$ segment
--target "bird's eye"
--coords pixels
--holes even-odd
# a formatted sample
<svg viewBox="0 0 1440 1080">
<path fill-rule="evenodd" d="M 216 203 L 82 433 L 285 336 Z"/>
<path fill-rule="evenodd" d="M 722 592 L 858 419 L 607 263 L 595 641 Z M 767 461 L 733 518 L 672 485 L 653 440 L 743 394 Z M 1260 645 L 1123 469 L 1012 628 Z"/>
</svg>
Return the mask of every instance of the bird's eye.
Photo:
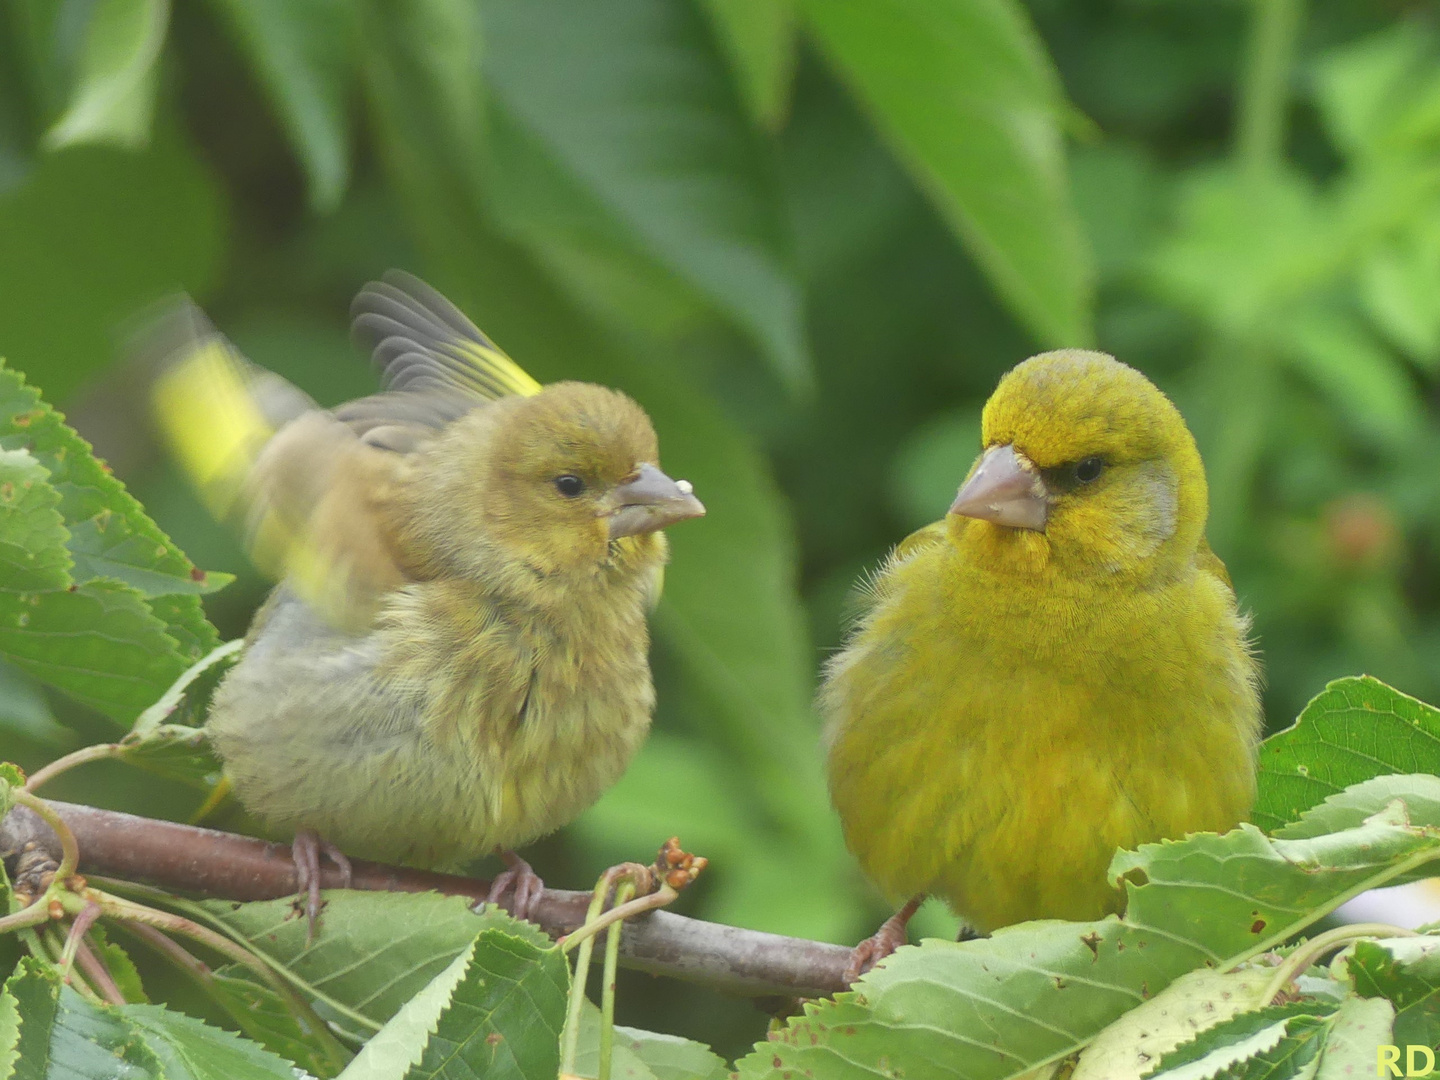
<svg viewBox="0 0 1440 1080">
<path fill-rule="evenodd" d="M 584 491 L 585 485 L 581 478 L 572 474 L 565 474 L 555 478 L 553 482 L 558 492 L 566 498 L 576 498 Z"/>
<path fill-rule="evenodd" d="M 1075 479 L 1082 484 L 1089 484 L 1100 476 L 1104 468 L 1104 462 L 1099 456 L 1089 456 L 1078 462 L 1074 468 Z"/>
</svg>

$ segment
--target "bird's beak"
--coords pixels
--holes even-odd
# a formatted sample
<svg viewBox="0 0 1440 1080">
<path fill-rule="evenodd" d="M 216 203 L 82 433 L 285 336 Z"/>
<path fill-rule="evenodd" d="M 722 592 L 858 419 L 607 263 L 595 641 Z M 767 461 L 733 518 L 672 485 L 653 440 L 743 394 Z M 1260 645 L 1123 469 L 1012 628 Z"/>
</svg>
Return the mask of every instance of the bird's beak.
<svg viewBox="0 0 1440 1080">
<path fill-rule="evenodd" d="M 1040 532 L 1045 530 L 1050 506 L 1048 492 L 1037 468 L 1011 445 L 1001 445 L 987 449 L 974 473 L 960 489 L 948 513 L 992 522 L 1003 526 Z"/>
<path fill-rule="evenodd" d="M 680 521 L 705 515 L 705 506 L 695 497 L 688 481 L 672 479 L 656 467 L 648 463 L 640 465 L 634 478 L 621 483 L 611 492 L 610 503 L 614 508 L 608 515 L 609 538 L 613 540 L 622 537 L 655 531 Z"/>
</svg>

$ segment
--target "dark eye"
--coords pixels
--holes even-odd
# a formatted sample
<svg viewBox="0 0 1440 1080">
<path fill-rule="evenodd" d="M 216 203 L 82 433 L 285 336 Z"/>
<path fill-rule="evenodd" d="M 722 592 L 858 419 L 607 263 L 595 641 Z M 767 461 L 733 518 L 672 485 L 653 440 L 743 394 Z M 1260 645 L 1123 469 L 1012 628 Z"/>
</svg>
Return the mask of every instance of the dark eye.
<svg viewBox="0 0 1440 1080">
<path fill-rule="evenodd" d="M 584 481 L 579 477 L 572 474 L 565 474 L 555 478 L 553 482 L 558 492 L 566 498 L 574 498 L 580 495 L 585 489 Z"/>
<path fill-rule="evenodd" d="M 1099 456 L 1090 456 L 1076 463 L 1074 470 L 1075 479 L 1082 484 L 1089 484 L 1100 476 L 1104 468 L 1104 461 Z"/>
</svg>

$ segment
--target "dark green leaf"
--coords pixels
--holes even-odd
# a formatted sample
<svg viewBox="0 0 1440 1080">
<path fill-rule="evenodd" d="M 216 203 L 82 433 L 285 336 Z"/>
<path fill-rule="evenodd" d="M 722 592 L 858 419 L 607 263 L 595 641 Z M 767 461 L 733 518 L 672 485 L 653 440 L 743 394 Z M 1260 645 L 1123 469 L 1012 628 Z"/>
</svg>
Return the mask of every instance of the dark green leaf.
<svg viewBox="0 0 1440 1080">
<path fill-rule="evenodd" d="M 288 1005 L 272 987 L 261 981 L 247 968 L 236 965 L 228 965 L 215 971 L 208 990 L 246 1036 L 272 1052 L 298 1065 L 310 1073 L 319 1076 L 334 1076 L 335 1068 L 325 1049 L 316 1044 L 316 1039 L 304 1031 Z"/>
<path fill-rule="evenodd" d="M 196 906 L 213 921 L 241 936 L 252 950 L 292 973 L 320 1003 L 359 1015 L 360 1020 L 350 1017 L 346 1024 L 372 1025 L 363 1033 L 368 1036 L 468 947 L 482 929 L 499 928 L 543 948 L 549 941 L 536 927 L 515 921 L 495 908 L 476 914 L 465 899 L 434 894 L 373 893 L 353 891 L 328 891 L 319 935 L 307 946 L 307 926 L 289 899 L 241 904 L 211 900 Z"/>
<path fill-rule="evenodd" d="M 4 355 L 54 402 L 62 402 L 114 361 L 117 325 L 142 307 L 181 287 L 202 294 L 214 277 L 223 248 L 221 195 L 216 182 L 172 130 L 162 126 L 144 153 L 131 153 L 95 147 L 79 147 L 41 157 L 24 182 L 0 193 L 0 265 L 16 268 L 0 291 L 0 325 L 5 326 Z M 118 399 L 110 407 L 127 409 Z"/>
<path fill-rule="evenodd" d="M 698 13 L 689 5 L 652 0 L 622 0 L 598 6 L 584 0 L 488 0 L 483 6 L 489 44 L 485 69 L 506 108 L 659 262 L 708 297 L 717 309 L 756 340 L 780 377 L 795 388 L 811 379 L 800 291 L 788 252 L 778 186 L 769 162 L 741 113 L 739 101 Z"/>
<path fill-rule="evenodd" d="M 492 927 L 481 931 L 450 964 L 413 996 L 363 1049 L 342 1076 L 365 1080 L 426 1080 L 443 1077 L 519 1078 L 523 1080 L 551 1080 L 559 1066 L 559 1037 L 565 1011 L 569 977 L 565 956 L 554 943 L 539 944 L 531 935 L 516 937 Z"/>
<path fill-rule="evenodd" d="M 164 1080 L 296 1080 L 294 1066 L 255 1043 L 174 1010 L 152 1005 L 131 1005 L 117 1009 L 154 1059 Z"/>
<path fill-rule="evenodd" d="M 757 123 L 772 129 L 780 127 L 786 115 L 795 59 L 796 15 L 794 0 L 701 0 L 701 6 L 710 18 L 718 38 L 727 55 L 750 114 Z"/>
<path fill-rule="evenodd" d="M 1402 1046 L 1413 1043 L 1434 1047 L 1440 1044 L 1440 938 L 1421 937 L 1357 942 L 1345 964 L 1355 991 L 1364 998 L 1384 998 L 1394 1006 L 1393 1041 Z"/>
<path fill-rule="evenodd" d="M 215 0 L 229 21 L 275 107 L 307 175 L 310 206 L 323 213 L 334 210 L 345 193 L 350 169 L 349 98 L 353 82 L 356 35 L 355 6 L 346 0 L 315 0 L 299 4 L 278 0 Z"/>
<path fill-rule="evenodd" d="M 1369 677 L 1333 681 L 1307 705 L 1294 725 L 1266 740 L 1260 750 L 1260 793 L 1251 819 L 1269 831 L 1297 819 L 1307 809 L 1349 786 L 1384 774 L 1440 773 L 1440 712 Z"/>
<path fill-rule="evenodd" d="M 124 948 L 110 940 L 102 923 L 96 922 L 88 932 L 88 938 L 93 945 L 98 958 L 104 963 L 126 1002 L 133 1004 L 148 1004 L 149 1000 L 145 992 L 138 969 Z"/>
<path fill-rule="evenodd" d="M 1081 346 L 1092 340 L 1092 266 L 1080 225 L 1070 201 L 1060 127 L 1066 106 L 1059 80 L 1022 6 L 1012 0 L 809 0 L 802 7 L 820 45 L 915 178 L 1009 304 L 1039 340 L 1051 346 Z"/>
<path fill-rule="evenodd" d="M 222 766 L 211 747 L 203 729 L 168 724 L 160 726 L 142 737 L 123 739 L 118 755 L 122 760 L 156 774 L 204 789 L 212 788 L 220 777 Z"/>
<path fill-rule="evenodd" d="M 1316 1038 L 1324 1027 L 1323 1017 L 1334 1011 L 1333 1007 L 1322 1008 L 1318 1013 L 1314 1003 L 1304 1001 L 1242 1013 L 1208 1028 L 1164 1057 L 1147 1076 L 1159 1077 L 1182 1066 L 1203 1062 L 1202 1068 L 1210 1075 L 1232 1077 L 1268 1076 L 1272 1074 L 1244 1070 L 1285 1057 L 1286 1049 L 1294 1053 L 1294 1062 L 1301 1063 L 1311 1060 L 1321 1047 Z M 1273 1074 L 1278 1077 L 1293 1074 L 1282 1072 Z"/>
<path fill-rule="evenodd" d="M 70 591 L 0 595 L 0 651 L 18 668 L 126 725 L 183 673 L 186 666 L 164 624 L 153 615 L 139 594 L 119 583 L 96 580 Z"/>
</svg>

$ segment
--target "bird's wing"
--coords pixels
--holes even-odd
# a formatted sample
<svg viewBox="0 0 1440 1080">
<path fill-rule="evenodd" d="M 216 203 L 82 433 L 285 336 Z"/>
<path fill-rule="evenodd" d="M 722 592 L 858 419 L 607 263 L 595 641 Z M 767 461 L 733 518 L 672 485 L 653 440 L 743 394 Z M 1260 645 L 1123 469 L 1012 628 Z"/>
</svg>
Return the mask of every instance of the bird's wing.
<svg viewBox="0 0 1440 1080">
<path fill-rule="evenodd" d="M 892 555 L 898 559 L 905 559 L 919 551 L 945 541 L 947 526 L 947 519 L 942 519 L 912 533 L 897 544 Z"/>
<path fill-rule="evenodd" d="M 1218 578 L 1233 592 L 1233 584 L 1227 569 L 1221 559 L 1213 553 L 1206 538 L 1202 537 L 1200 541 L 1196 556 L 1196 564 L 1201 570 L 1209 573 Z"/>
<path fill-rule="evenodd" d="M 391 494 L 404 481 L 411 453 L 454 420 L 500 396 L 537 393 L 540 386 L 494 346 L 457 309 L 418 279 L 393 273 L 363 289 L 354 306 L 355 336 L 371 345 L 386 391 L 326 411 L 286 381 L 247 362 L 190 301 L 178 301 L 146 332 L 140 350 L 162 362 L 153 393 L 157 420 L 174 452 L 217 517 L 243 517 L 251 555 L 265 572 L 288 581 L 294 590 L 336 627 L 358 631 L 369 625 L 380 597 L 408 581 L 404 565 L 392 543 Z"/>
</svg>

